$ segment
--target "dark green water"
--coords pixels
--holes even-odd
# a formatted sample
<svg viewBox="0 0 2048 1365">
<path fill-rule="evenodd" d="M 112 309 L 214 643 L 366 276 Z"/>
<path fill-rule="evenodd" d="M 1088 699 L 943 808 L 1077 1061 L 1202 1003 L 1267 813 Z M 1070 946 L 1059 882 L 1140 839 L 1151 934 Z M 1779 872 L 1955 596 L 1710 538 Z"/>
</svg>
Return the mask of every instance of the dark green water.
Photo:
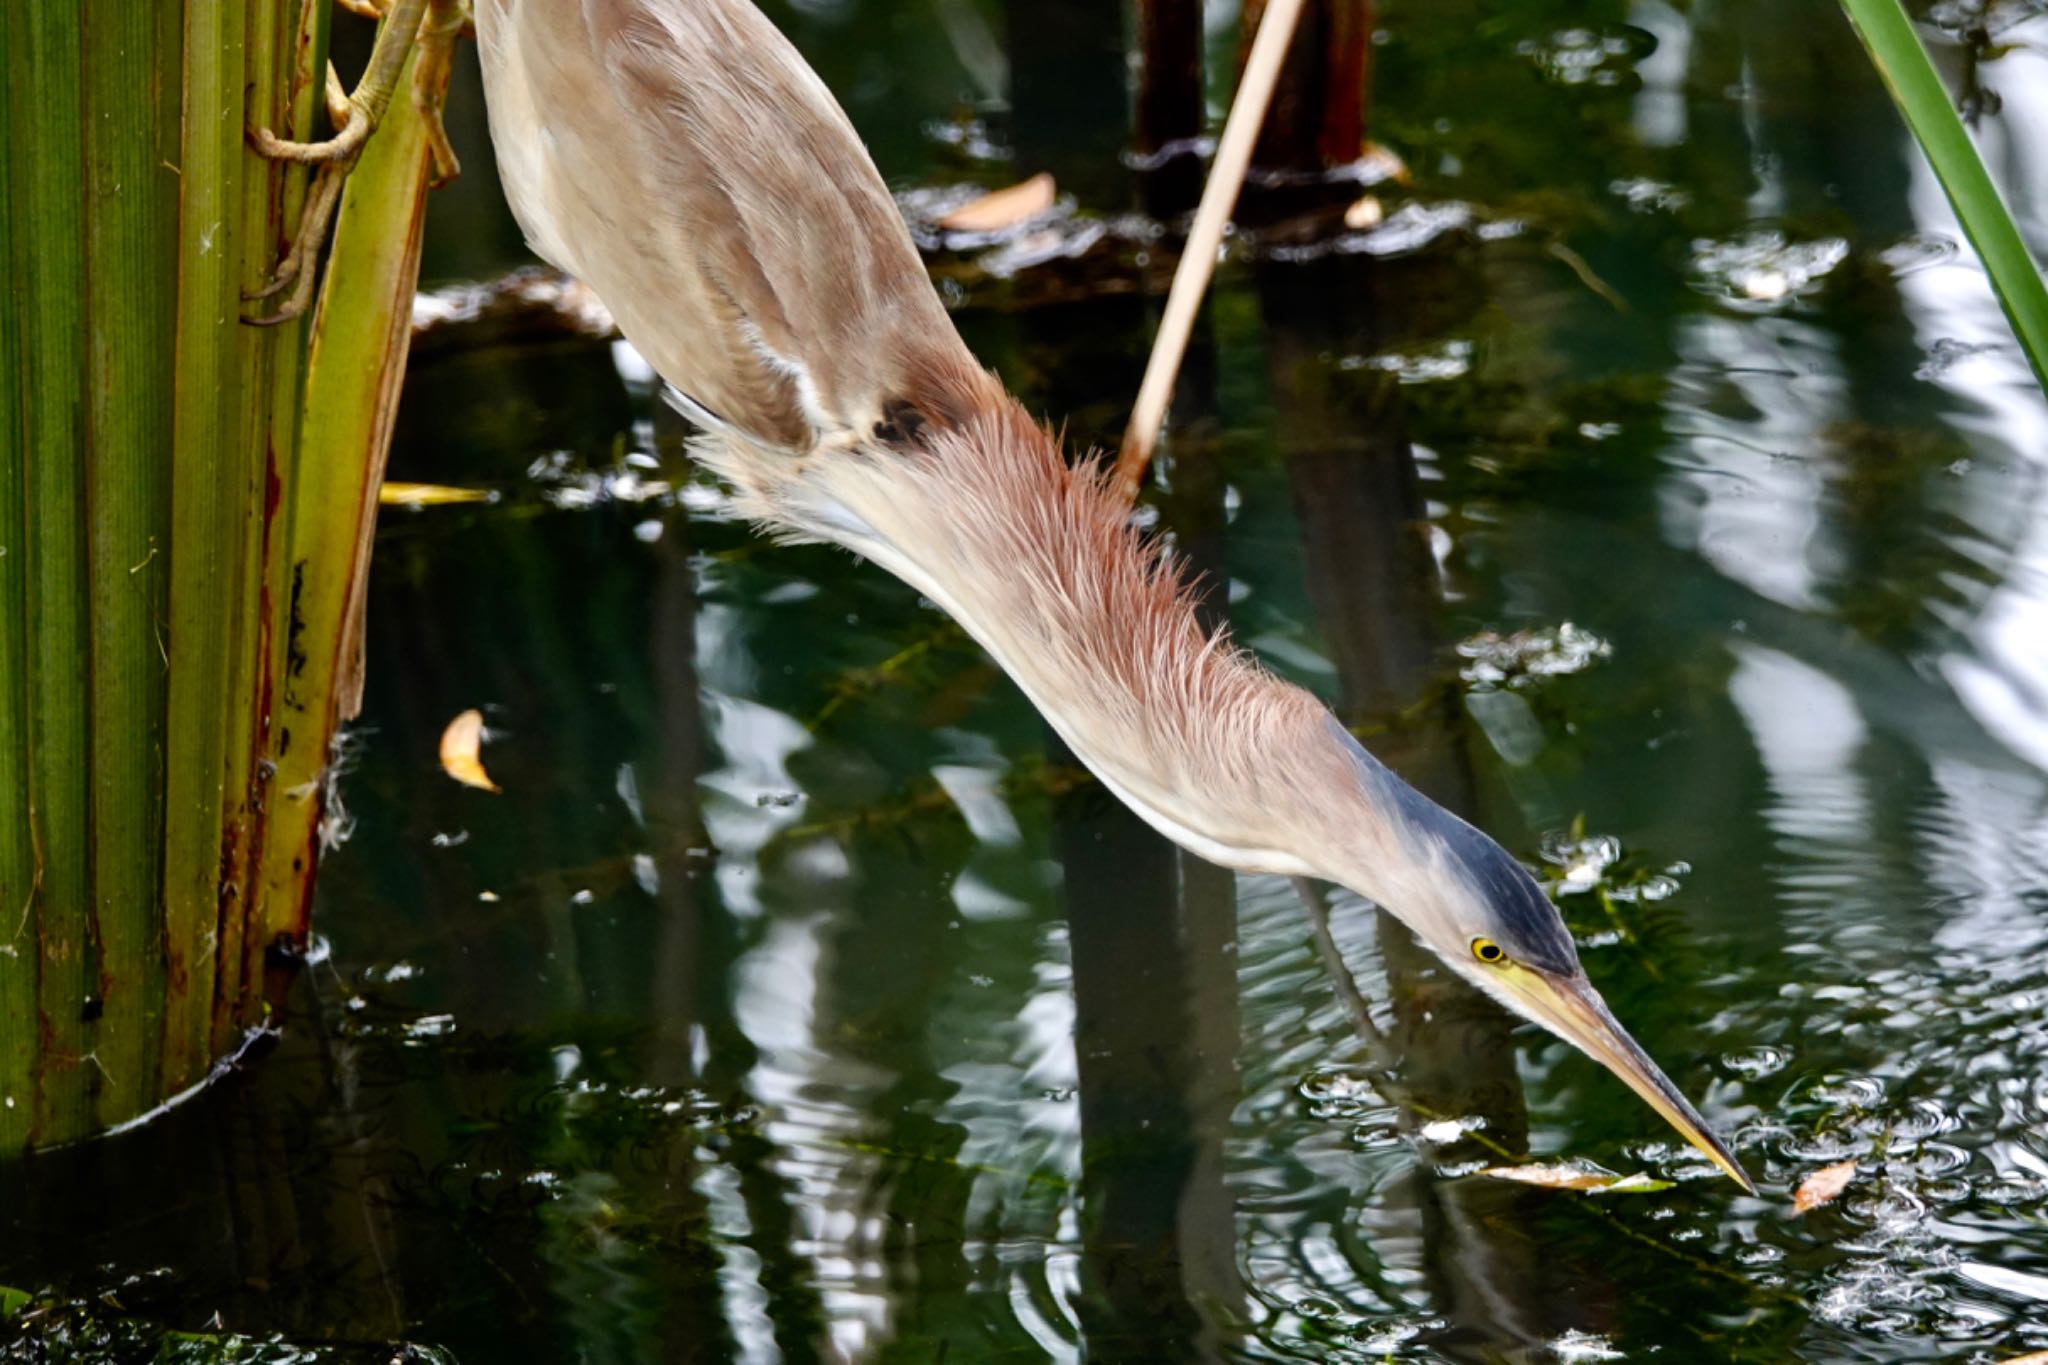
<svg viewBox="0 0 2048 1365">
<path fill-rule="evenodd" d="M 683 428 L 603 339 L 422 343 L 402 414 L 392 477 L 496 489 L 495 504 L 386 514 L 372 583 L 369 697 L 343 787 L 351 833 L 323 872 L 319 955 L 271 1052 L 142 1132 L 0 1170 L 0 1283 L 50 1295 L 0 1360 L 147 1359 L 162 1327 L 271 1341 L 229 1358 L 201 1340 L 154 1359 L 393 1360 L 395 1340 L 465 1365 L 698 1360 L 1995 1361 L 2048 1346 L 2048 412 L 1846 25 L 1830 4 L 1389 4 L 1380 13 L 1373 130 L 1413 167 L 1378 229 L 1239 251 L 1225 267 L 1184 386 L 1158 526 L 1208 575 L 1240 639 L 1330 699 L 1382 756 L 1552 876 L 1595 981 L 1758 1175 L 1760 1199 L 1712 1175 L 1597 1066 L 1471 997 L 1367 905 L 1338 901 L 1332 931 L 1374 1023 L 1363 1037 L 1287 883 L 1221 873 L 1173 852 L 1076 770 L 1013 686 L 914 592 L 832 550 L 770 547 L 731 519 L 681 451 Z M 1077 441 L 1114 441 L 1156 317 L 1126 146 L 1121 15 L 1107 4 L 807 0 L 778 10 L 914 205 L 1051 168 L 1078 212 L 1042 232 L 934 253 L 971 344 Z M 2048 232 L 2048 15 L 2006 6 L 1984 136 L 2038 246 Z M 518 263 L 472 98 L 456 131 L 471 176 L 436 208 L 431 274 L 476 279 Z M 1472 1173 L 1506 1155 L 1580 1158 L 1677 1181 L 1662 1193 L 1601 1198 L 1512 1187 Z M 474 705 L 500 735 L 484 752 L 502 796 L 456 787 L 435 766 L 440 727 Z M 1795 1217 L 1791 1187 L 1846 1158 L 1862 1169 L 1836 1204 Z M 1548 632 L 1548 650 L 1506 651 L 1483 633 Z"/>
</svg>

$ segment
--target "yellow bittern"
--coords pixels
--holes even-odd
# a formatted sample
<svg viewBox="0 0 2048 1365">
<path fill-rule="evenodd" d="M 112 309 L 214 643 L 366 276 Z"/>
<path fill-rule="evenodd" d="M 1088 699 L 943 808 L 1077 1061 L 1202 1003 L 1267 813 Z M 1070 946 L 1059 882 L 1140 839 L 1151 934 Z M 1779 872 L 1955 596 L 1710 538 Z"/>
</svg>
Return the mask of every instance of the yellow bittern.
<svg viewBox="0 0 2048 1365">
<path fill-rule="evenodd" d="M 882 565 L 945 609 L 995 658 L 1102 783 L 1169 839 L 1228 868 L 1329 879 L 1387 908 L 1463 978 L 1602 1062 L 1732 1178 L 1753 1189 L 1731 1152 L 1613 1016 L 1585 975 L 1566 925 L 1531 875 L 1488 836 L 1421 796 L 1368 753 L 1312 695 L 1273 676 L 1197 620 L 1186 583 L 1134 529 L 1098 465 L 1076 465 L 965 348 L 930 283 L 897 207 L 840 107 L 799 54 L 748 0 L 474 0 L 491 129 L 505 191 L 534 251 L 593 287 L 702 433 L 693 448 L 761 524 L 785 539 L 831 541 Z"/>
</svg>

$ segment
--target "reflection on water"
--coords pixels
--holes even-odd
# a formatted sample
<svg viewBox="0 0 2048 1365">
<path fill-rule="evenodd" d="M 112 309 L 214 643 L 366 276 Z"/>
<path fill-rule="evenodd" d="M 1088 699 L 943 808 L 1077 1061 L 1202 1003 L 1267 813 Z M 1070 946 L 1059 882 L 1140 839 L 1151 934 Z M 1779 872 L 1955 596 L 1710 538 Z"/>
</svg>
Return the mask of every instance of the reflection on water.
<svg viewBox="0 0 2048 1365">
<path fill-rule="evenodd" d="M 370 695 L 344 788 L 355 831 L 324 876 L 317 954 L 272 1053 L 146 1131 L 0 1170 L 0 1283 L 53 1294 L 30 1332 L 115 1341 L 138 1323 L 285 1341 L 337 1361 L 404 1339 L 464 1360 L 1926 1360 L 2048 1348 L 2048 1137 L 2048 410 L 1846 28 L 1828 11 L 1633 4 L 1387 7 L 1375 70 L 1377 133 L 1415 167 L 1379 227 L 1313 250 L 1278 233 L 1230 261 L 1180 392 L 1156 525 L 1210 585 L 1204 608 L 1331 703 L 1395 767 L 1543 868 L 1607 998 L 1727 1132 L 1767 1193 L 1741 1197 L 1597 1066 L 1472 996 L 1372 907 L 1340 898 L 1321 945 L 1296 887 L 1218 872 L 1167 847 L 1089 781 L 988 661 L 909 590 L 829 550 L 767 546 L 725 513 L 630 349 L 568 330 L 444 328 L 410 379 L 393 476 L 496 488 L 499 502 L 387 516 L 372 582 Z M 1173 191 L 1122 160 L 1121 31 L 1098 15 L 935 2 L 932 25 L 851 0 L 780 9 L 913 205 L 1051 166 L 1076 204 L 1044 243 L 933 244 L 972 345 L 1081 441 L 1113 437 L 1143 358 L 1151 225 L 1124 212 Z M 2031 13 L 1978 75 L 2005 97 L 1983 131 L 2039 240 L 2048 77 Z M 1601 1199 L 1505 1185 L 1474 1172 L 1534 1152 L 1664 1176 L 1672 1190 Z M 451 277 L 508 264 L 474 122 L 470 181 L 431 257 Z M 432 763 L 440 726 L 471 705 L 486 711 L 496 796 L 449 784 Z M 1859 1173 L 1834 1205 L 1795 1218 L 1786 1191 L 1842 1159 Z M 1078 70 L 1101 99 L 1064 100 Z"/>
</svg>

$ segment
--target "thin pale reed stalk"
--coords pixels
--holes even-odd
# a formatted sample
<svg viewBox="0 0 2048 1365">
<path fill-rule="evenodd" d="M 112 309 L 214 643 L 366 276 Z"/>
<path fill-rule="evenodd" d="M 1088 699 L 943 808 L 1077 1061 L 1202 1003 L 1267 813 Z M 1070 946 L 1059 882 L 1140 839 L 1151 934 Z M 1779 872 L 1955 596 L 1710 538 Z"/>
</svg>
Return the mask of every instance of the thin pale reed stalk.
<svg viewBox="0 0 2048 1365">
<path fill-rule="evenodd" d="M 1178 263 L 1161 323 L 1122 442 L 1115 472 L 1115 491 L 1127 501 L 1134 499 L 1154 450 L 1193 326 L 1250 162 L 1251 155 L 1302 8 L 1303 0 L 1271 0 L 1263 14 L 1182 254 Z"/>
</svg>

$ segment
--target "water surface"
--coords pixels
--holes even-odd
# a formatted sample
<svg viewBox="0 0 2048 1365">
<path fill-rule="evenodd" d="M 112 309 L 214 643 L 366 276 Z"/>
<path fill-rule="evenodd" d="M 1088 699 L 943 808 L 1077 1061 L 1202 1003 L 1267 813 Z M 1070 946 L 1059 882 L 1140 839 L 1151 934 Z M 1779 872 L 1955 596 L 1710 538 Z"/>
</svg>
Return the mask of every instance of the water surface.
<svg viewBox="0 0 2048 1365">
<path fill-rule="evenodd" d="M 403 405 L 392 476 L 494 490 L 494 503 L 385 515 L 372 578 L 369 694 L 343 786 L 351 835 L 322 873 L 316 953 L 280 1045 L 165 1121 L 90 1147 L 0 1169 L 0 1282 L 51 1297 L 4 1359 L 111 1359 L 165 1327 L 273 1341 L 266 1359 L 413 1357 L 479 1363 L 730 1360 L 1988 1361 L 2048 1347 L 2048 409 L 1848 29 L 1831 5 L 1402 2 L 1381 9 L 1373 120 L 1413 178 L 1377 186 L 1379 227 L 1241 243 L 1220 274 L 1148 517 L 1212 583 L 1209 608 L 1275 668 L 1322 693 L 1382 757 L 1545 873 L 1613 1007 L 1730 1138 L 1764 1192 L 1742 1196 L 1596 1065 L 1471 996 L 1370 905 L 1333 901 L 1334 972 L 1286 881 L 1221 873 L 1167 847 L 1089 780 L 989 661 L 913 591 L 833 550 L 769 546 L 728 515 L 632 355 L 603 337 L 452 329 L 421 347 Z M 1113 441 L 1144 361 L 1163 258 L 1127 157 L 1121 20 L 1088 4 L 808 0 L 775 11 L 842 97 L 912 212 L 1050 168 L 1068 196 L 1056 221 L 988 242 L 926 238 L 964 334 L 1031 407 L 1067 420 L 1075 443 Z M 2048 238 L 2048 16 L 2001 6 L 1982 134 L 2037 246 Z M 471 175 L 436 211 L 428 270 L 445 283 L 518 265 L 473 101 L 456 132 Z M 1475 1171 L 1532 1154 L 1660 1175 L 1671 1189 L 1603 1199 L 1502 1185 Z M 500 796 L 458 787 L 435 768 L 439 729 L 468 706 L 485 709 Z M 1795 1217 L 1788 1192 L 1823 1165 L 1854 1159 L 1860 1173 L 1836 1204 Z"/>
</svg>

